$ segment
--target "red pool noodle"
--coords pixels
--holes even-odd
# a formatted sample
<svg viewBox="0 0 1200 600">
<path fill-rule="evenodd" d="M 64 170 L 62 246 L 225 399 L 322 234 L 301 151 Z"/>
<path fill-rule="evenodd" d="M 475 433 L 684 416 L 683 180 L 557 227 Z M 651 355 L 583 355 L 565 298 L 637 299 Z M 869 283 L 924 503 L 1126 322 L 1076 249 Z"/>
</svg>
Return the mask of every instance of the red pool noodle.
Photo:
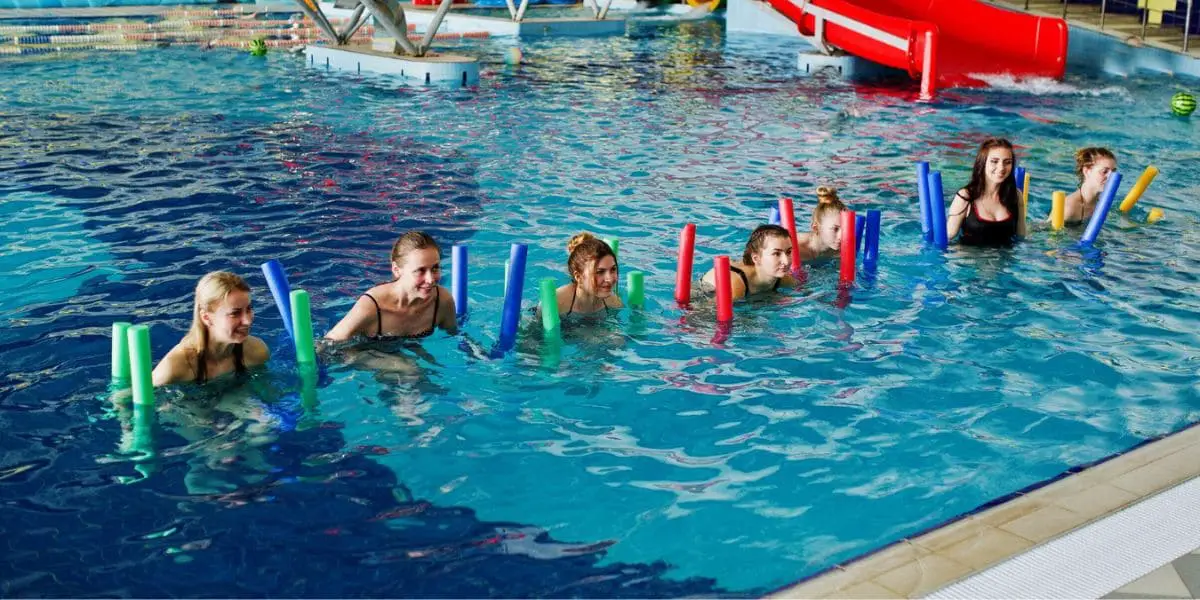
<svg viewBox="0 0 1200 600">
<path fill-rule="evenodd" d="M 717 322 L 722 323 L 731 321 L 733 316 L 732 301 L 730 260 L 728 256 L 719 256 L 714 258 L 714 272 L 716 285 Z"/>
<path fill-rule="evenodd" d="M 800 252 L 795 221 L 793 202 L 791 198 L 781 198 L 779 201 L 780 223 L 788 232 L 792 247 L 791 263 L 790 268 L 793 273 L 798 273 L 801 266 Z"/>
<path fill-rule="evenodd" d="M 695 234 L 696 224 L 688 223 L 682 230 L 680 234 L 680 242 L 678 252 L 677 273 L 675 293 L 676 302 L 682 306 L 686 306 L 690 301 L 690 293 L 694 252 Z"/>
<path fill-rule="evenodd" d="M 840 267 L 840 284 L 851 284 L 855 281 L 856 261 L 856 216 L 854 211 L 846 210 L 841 213 L 841 236 L 840 256 L 841 260 Z"/>
</svg>

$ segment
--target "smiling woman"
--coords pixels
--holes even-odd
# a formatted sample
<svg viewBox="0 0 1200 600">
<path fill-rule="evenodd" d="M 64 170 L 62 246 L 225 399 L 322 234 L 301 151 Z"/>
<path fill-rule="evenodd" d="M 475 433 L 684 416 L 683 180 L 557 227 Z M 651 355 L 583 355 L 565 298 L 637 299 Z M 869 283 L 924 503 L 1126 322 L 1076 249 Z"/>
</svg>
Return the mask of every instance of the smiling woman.
<svg viewBox="0 0 1200 600">
<path fill-rule="evenodd" d="M 404 234 L 394 243 L 391 254 L 392 282 L 375 286 L 361 296 L 349 312 L 325 337 L 330 340 L 342 341 L 361 336 L 374 340 L 397 338 L 417 338 L 429 336 L 439 327 L 452 334 L 457 331 L 453 293 L 439 285 L 441 275 L 440 250 L 435 240 L 424 232 L 412 231 Z"/>
<path fill-rule="evenodd" d="M 1002 138 L 990 138 L 981 144 L 974 162 L 971 178 L 967 186 L 957 192 L 950 206 L 946 227 L 947 237 L 951 239 L 961 231 L 960 244 L 974 246 L 1004 246 L 1012 244 L 1015 237 L 1025 235 L 1025 215 L 1013 173 L 1015 158 L 1012 143 Z"/>
<path fill-rule="evenodd" d="M 240 374 L 251 368 L 265 363 L 269 358 L 269 350 L 262 340 L 248 334 L 254 318 L 249 287 L 241 277 L 229 272 L 211 272 L 202 278 L 196 286 L 193 321 L 189 332 L 162 360 L 153 371 L 154 386 L 193 381 L 202 384 L 213 378 L 232 372 Z"/>
</svg>

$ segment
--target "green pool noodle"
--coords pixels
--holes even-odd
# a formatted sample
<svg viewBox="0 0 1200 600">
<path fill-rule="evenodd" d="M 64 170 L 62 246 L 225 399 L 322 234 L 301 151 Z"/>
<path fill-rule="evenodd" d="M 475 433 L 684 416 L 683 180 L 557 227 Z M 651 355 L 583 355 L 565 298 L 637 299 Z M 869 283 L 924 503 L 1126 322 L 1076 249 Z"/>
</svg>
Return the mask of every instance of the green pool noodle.
<svg viewBox="0 0 1200 600">
<path fill-rule="evenodd" d="M 309 294 L 304 290 L 294 290 L 290 292 L 295 349 L 296 347 L 296 359 L 298 364 L 310 364 L 316 362 Z"/>
<path fill-rule="evenodd" d="M 554 278 L 543 278 L 540 282 L 540 298 L 542 322 L 544 330 L 547 332 L 558 330 L 561 324 L 556 295 L 556 283 Z"/>
<path fill-rule="evenodd" d="M 111 376 L 113 380 L 127 385 L 131 377 L 128 337 L 127 333 L 132 324 L 126 322 L 114 322 L 112 330 L 112 353 Z"/>
<path fill-rule="evenodd" d="M 306 415 L 312 417 L 318 406 L 317 388 L 318 374 L 318 370 L 315 364 L 303 364 L 298 366 L 298 372 L 301 382 L 301 405 Z"/>
<path fill-rule="evenodd" d="M 147 325 L 132 325 L 126 331 L 129 359 L 133 400 L 135 405 L 154 405 L 154 394 L 152 378 L 151 353 L 149 330 Z"/>
<path fill-rule="evenodd" d="M 154 439 L 155 421 L 156 414 L 153 406 L 146 404 L 133 406 L 132 423 L 132 450 L 139 454 L 137 461 L 144 461 L 155 457 L 156 453 Z"/>
<path fill-rule="evenodd" d="M 627 304 L 632 308 L 643 308 L 645 300 L 644 297 L 644 273 L 639 271 L 633 271 L 627 274 Z"/>
</svg>

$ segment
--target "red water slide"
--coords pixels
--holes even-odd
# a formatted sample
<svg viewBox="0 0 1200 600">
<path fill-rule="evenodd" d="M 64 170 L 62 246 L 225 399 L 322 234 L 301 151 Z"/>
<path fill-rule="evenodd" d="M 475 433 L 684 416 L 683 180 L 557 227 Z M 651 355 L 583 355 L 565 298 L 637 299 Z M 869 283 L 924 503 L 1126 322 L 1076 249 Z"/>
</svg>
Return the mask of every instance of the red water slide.
<svg viewBox="0 0 1200 600">
<path fill-rule="evenodd" d="M 987 85 L 976 76 L 1008 73 L 1017 77 L 1037 76 L 1061 79 L 1065 69 L 1068 41 L 1068 26 L 1062 19 L 1023 14 L 973 0 L 768 0 L 772 7 L 796 23 L 801 34 L 816 37 L 825 44 L 871 61 L 903 70 L 922 81 L 922 94 L 931 95 L 936 87 Z"/>
</svg>

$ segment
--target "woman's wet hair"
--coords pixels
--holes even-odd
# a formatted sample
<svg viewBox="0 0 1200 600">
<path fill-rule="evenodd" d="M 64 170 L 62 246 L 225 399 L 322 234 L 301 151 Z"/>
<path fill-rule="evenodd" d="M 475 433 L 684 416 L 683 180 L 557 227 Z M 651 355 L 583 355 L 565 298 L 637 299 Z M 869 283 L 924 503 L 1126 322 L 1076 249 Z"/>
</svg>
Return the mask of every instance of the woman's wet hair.
<svg viewBox="0 0 1200 600">
<path fill-rule="evenodd" d="M 391 262 L 397 265 L 402 265 L 403 258 L 412 251 L 432 248 L 440 253 L 440 248 L 434 239 L 426 233 L 419 231 L 410 231 L 400 236 L 393 245 L 391 253 Z"/>
<path fill-rule="evenodd" d="M 588 266 L 596 264 L 606 256 L 612 256 L 616 264 L 616 256 L 609 245 L 592 234 L 587 232 L 583 232 L 571 237 L 567 244 L 568 257 L 567 264 L 568 274 L 572 280 L 578 283 L 578 277 L 586 272 Z"/>
<path fill-rule="evenodd" d="M 1081 185 L 1084 180 L 1084 170 L 1089 167 L 1095 164 L 1099 159 L 1104 158 L 1110 159 L 1116 162 L 1116 156 L 1109 150 L 1102 147 L 1088 147 L 1077 150 L 1074 156 L 1076 164 L 1075 172 Z"/>
<path fill-rule="evenodd" d="M 748 265 L 753 264 L 753 257 L 761 252 L 768 239 L 774 237 L 779 237 L 790 242 L 790 235 L 788 231 L 781 226 L 768 224 L 759 226 L 752 232 L 746 245 L 742 259 L 742 264 Z"/>
</svg>

